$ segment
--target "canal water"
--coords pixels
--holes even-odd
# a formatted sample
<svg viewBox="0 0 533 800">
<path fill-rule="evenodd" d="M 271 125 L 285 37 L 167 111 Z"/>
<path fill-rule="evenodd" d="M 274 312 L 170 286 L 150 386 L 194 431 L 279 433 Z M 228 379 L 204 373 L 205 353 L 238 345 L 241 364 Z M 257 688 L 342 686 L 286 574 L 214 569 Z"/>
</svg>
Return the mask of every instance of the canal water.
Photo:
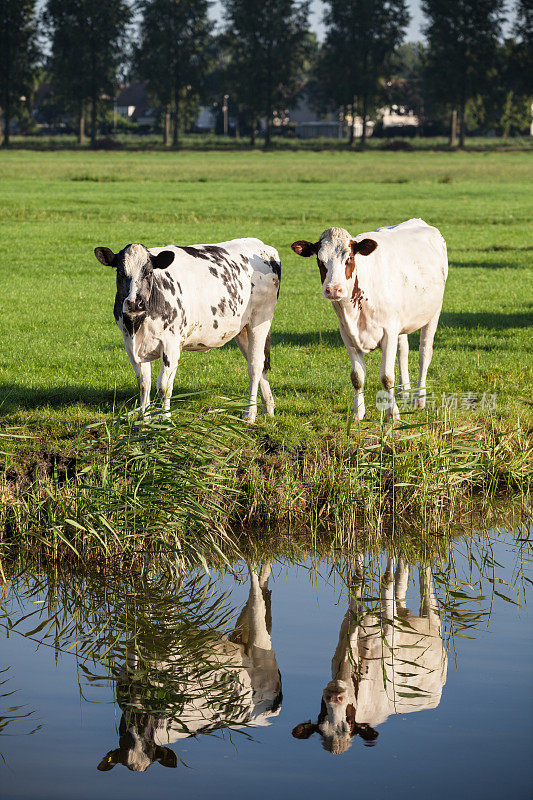
<svg viewBox="0 0 533 800">
<path fill-rule="evenodd" d="M 334 797 L 411 798 L 522 798 L 531 797 L 533 740 L 532 627 L 526 601 L 531 578 L 529 532 L 522 529 L 459 539 L 423 564 L 403 554 L 304 559 L 299 563 L 270 558 L 209 576 L 198 573 L 170 582 L 155 574 L 137 580 L 8 568 L 0 616 L 0 798 L 105 799 L 164 797 L 209 798 L 325 798 Z"/>
</svg>

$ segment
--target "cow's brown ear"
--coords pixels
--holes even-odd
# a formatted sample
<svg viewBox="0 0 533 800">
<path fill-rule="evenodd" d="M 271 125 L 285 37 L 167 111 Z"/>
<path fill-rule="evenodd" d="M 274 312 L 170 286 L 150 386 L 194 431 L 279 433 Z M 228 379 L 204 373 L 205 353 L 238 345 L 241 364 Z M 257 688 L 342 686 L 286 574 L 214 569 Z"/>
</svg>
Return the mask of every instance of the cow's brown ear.
<svg viewBox="0 0 533 800">
<path fill-rule="evenodd" d="M 304 240 L 299 240 L 292 243 L 291 246 L 292 250 L 298 255 L 305 257 L 309 257 L 317 254 L 319 247 L 319 242 L 314 243 Z"/>
<path fill-rule="evenodd" d="M 112 769 L 118 762 L 119 753 L 119 749 L 115 749 L 107 753 L 98 765 L 97 769 L 101 771 L 108 771 Z"/>
<path fill-rule="evenodd" d="M 154 269 L 164 269 L 168 267 L 174 260 L 176 254 L 172 251 L 168 250 L 164 250 L 157 255 L 151 255 L 151 259 L 152 263 Z"/>
<path fill-rule="evenodd" d="M 366 238 L 359 242 L 352 240 L 350 244 L 351 244 L 352 254 L 359 254 L 365 256 L 369 255 L 376 249 L 378 245 L 376 241 L 371 239 Z"/>
<path fill-rule="evenodd" d="M 366 723 L 355 723 L 355 733 L 359 734 L 364 741 L 369 742 L 374 742 L 378 738 L 379 734 L 378 732 Z"/>
<path fill-rule="evenodd" d="M 298 725 L 292 730 L 292 737 L 299 739 L 307 739 L 314 733 L 318 730 L 318 725 L 314 724 L 309 721 Z"/>
<path fill-rule="evenodd" d="M 95 247 L 94 253 L 98 261 L 104 265 L 114 267 L 116 266 L 115 260 L 116 256 L 110 248 L 106 247 Z"/>
</svg>

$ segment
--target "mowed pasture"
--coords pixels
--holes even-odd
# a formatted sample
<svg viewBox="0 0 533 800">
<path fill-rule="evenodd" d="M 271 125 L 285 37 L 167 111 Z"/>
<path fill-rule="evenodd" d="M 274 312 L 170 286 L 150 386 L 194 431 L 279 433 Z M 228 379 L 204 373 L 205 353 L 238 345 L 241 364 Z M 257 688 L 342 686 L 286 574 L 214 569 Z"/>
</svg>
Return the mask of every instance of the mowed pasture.
<svg viewBox="0 0 533 800">
<path fill-rule="evenodd" d="M 336 224 L 355 234 L 418 216 L 440 229 L 447 241 L 450 270 L 428 383 L 428 395 L 434 399 L 417 419 L 441 415 L 442 393 L 458 395 L 447 402 L 458 421 L 491 417 L 501 426 L 531 423 L 531 352 L 533 161 L 529 152 L 356 152 L 1 152 L 0 156 L 0 200 L 2 315 L 0 343 L 0 412 L 3 428 L 13 433 L 32 431 L 40 443 L 63 445 L 84 426 L 136 395 L 135 378 L 112 314 L 115 289 L 114 272 L 97 263 L 92 250 L 99 244 L 118 250 L 131 241 L 154 245 L 216 242 L 242 236 L 257 236 L 278 249 L 282 260 L 282 287 L 273 325 L 271 384 L 278 409 L 276 418 L 262 422 L 273 437 L 291 447 L 308 440 L 322 441 L 344 432 L 353 397 L 349 362 L 330 303 L 322 299 L 316 260 L 298 258 L 289 247 L 296 238 L 315 240 L 325 228 Z M 200 409 L 220 396 L 245 397 L 248 384 L 245 361 L 233 343 L 216 352 L 183 354 L 175 383 L 175 395 L 201 390 L 206 394 L 188 401 Z M 370 425 L 381 420 L 373 398 L 379 388 L 380 351 L 367 356 L 367 419 Z M 467 394 L 497 396 L 495 410 L 468 405 Z M 416 386 L 418 334 L 411 336 L 410 374 Z M 158 364 L 153 367 L 154 393 Z"/>
</svg>

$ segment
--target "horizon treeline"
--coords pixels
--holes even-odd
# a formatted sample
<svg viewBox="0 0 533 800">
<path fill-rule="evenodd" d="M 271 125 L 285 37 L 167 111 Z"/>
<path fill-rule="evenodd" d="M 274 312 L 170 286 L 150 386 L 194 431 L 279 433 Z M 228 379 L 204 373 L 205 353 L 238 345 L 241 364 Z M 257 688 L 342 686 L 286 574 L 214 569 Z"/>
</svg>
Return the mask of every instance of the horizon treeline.
<svg viewBox="0 0 533 800">
<path fill-rule="evenodd" d="M 52 86 L 44 109 L 50 120 L 68 116 L 82 144 L 88 131 L 92 146 L 97 146 L 98 134 L 109 129 L 118 91 L 125 83 L 144 82 L 154 114 L 154 129 L 160 132 L 166 145 L 178 146 L 181 132 L 191 130 L 201 104 L 218 112 L 218 130 L 232 135 L 249 137 L 253 145 L 260 130 L 267 148 L 274 134 L 292 132 L 287 111 L 303 98 L 318 115 L 334 114 L 349 127 L 349 144 L 355 144 L 356 119 L 361 127 L 360 144 L 364 145 L 371 120 L 378 119 L 375 131 L 379 134 L 379 111 L 392 106 L 409 110 L 420 120 L 417 132 L 422 135 L 449 134 L 450 144 L 463 146 L 467 132 L 492 133 L 507 136 L 529 131 L 533 90 L 533 0 L 422 0 L 424 42 L 404 43 L 410 19 L 407 0 L 323 0 L 324 40 L 320 43 L 311 28 L 309 0 L 221 0 L 221 24 L 217 27 L 209 15 L 210 0 L 17 0 L 0 0 L 0 136 L 7 147 L 13 119 L 22 131 L 31 133 L 36 125 L 31 113 L 36 88 L 46 82 Z M 133 125 L 128 120 L 120 120 L 121 130 Z"/>
</svg>

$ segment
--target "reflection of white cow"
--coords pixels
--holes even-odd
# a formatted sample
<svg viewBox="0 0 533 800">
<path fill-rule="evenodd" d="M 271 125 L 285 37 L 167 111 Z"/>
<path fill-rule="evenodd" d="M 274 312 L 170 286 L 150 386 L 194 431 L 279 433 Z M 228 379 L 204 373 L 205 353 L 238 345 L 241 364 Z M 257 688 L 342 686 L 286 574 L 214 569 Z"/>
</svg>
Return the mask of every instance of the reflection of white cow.
<svg viewBox="0 0 533 800">
<path fill-rule="evenodd" d="M 167 767 L 177 767 L 177 756 L 167 745 L 189 736 L 229 727 L 269 725 L 268 719 L 279 713 L 282 699 L 280 675 L 271 641 L 270 593 L 268 589 L 269 565 L 263 567 L 259 575 L 250 569 L 250 589 L 248 599 L 240 614 L 234 631 L 228 636 L 219 636 L 209 640 L 198 656 L 193 675 L 187 674 L 187 663 L 180 654 L 179 646 L 162 661 L 150 663 L 149 668 L 160 676 L 158 684 L 149 688 L 167 690 L 176 698 L 184 688 L 187 698 L 179 712 L 168 716 L 155 716 L 143 710 L 142 695 L 138 698 L 130 687 L 128 708 L 123 709 L 119 730 L 119 747 L 107 753 L 98 766 L 98 770 L 110 770 L 119 762 L 136 772 L 144 772 L 155 760 Z M 133 656 L 128 656 L 128 674 L 143 668 Z"/>
<path fill-rule="evenodd" d="M 382 611 L 377 614 L 361 612 L 361 587 L 350 596 L 349 608 L 342 622 L 338 644 L 332 662 L 332 678 L 323 691 L 320 714 L 316 723 L 303 723 L 295 727 L 292 733 L 295 738 L 306 739 L 316 731 L 321 734 L 324 747 L 332 753 L 343 753 L 350 745 L 353 737 L 358 733 L 366 742 L 372 742 L 378 735 L 374 728 L 382 723 L 392 714 L 402 714 L 438 707 L 446 678 L 447 658 L 441 635 L 441 624 L 437 611 L 431 569 L 420 569 L 420 617 L 412 616 L 406 608 L 405 597 L 409 573 L 401 558 L 394 577 L 392 560 L 388 560 L 381 586 Z"/>
</svg>

